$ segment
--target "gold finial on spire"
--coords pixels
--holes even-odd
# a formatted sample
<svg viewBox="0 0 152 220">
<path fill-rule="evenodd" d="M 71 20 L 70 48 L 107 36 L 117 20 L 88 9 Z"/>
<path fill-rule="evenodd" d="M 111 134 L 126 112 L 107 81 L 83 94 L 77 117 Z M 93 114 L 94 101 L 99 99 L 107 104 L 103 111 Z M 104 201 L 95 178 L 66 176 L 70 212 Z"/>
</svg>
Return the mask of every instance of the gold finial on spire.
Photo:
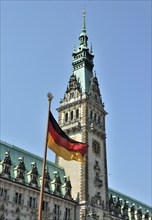
<svg viewBox="0 0 152 220">
<path fill-rule="evenodd" d="M 48 97 L 48 101 L 50 101 L 51 102 L 53 98 L 53 97 L 52 93 L 48 92 L 47 97 Z"/>
</svg>

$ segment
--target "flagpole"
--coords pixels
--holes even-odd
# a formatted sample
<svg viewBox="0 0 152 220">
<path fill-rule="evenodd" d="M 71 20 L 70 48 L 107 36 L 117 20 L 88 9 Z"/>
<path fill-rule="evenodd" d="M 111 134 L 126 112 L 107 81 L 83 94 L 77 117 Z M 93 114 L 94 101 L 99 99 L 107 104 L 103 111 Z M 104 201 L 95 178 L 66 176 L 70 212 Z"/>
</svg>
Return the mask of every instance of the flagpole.
<svg viewBox="0 0 152 220">
<path fill-rule="evenodd" d="M 38 220 L 42 220 L 42 213 L 43 197 L 44 185 L 45 171 L 46 163 L 47 149 L 47 145 L 48 133 L 49 117 L 50 110 L 51 104 L 51 100 L 52 102 L 53 97 L 51 93 L 49 93 L 47 94 L 48 100 L 48 116 L 47 121 L 46 132 L 46 136 L 44 148 L 44 156 L 43 160 L 42 173 L 42 178 L 41 187 L 40 194 L 39 203 L 38 216 Z"/>
</svg>

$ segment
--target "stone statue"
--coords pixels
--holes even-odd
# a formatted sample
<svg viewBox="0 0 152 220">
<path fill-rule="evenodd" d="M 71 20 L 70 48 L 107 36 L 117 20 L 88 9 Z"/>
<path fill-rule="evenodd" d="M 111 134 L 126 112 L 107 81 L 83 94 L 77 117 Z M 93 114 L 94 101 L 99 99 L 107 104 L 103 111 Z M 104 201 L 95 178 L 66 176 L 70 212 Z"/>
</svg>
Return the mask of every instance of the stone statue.
<svg viewBox="0 0 152 220">
<path fill-rule="evenodd" d="M 135 218 L 135 207 L 133 203 L 130 210 L 131 212 L 131 220 L 134 220 Z"/>
<path fill-rule="evenodd" d="M 12 163 L 11 160 L 10 156 L 10 152 L 6 152 L 5 155 L 5 157 L 2 163 L 2 175 L 5 175 L 6 174 L 10 177 L 11 176 L 10 171 Z"/>
<path fill-rule="evenodd" d="M 25 169 L 24 158 L 25 157 L 21 157 L 17 160 L 19 160 L 19 165 L 17 167 L 17 175 L 16 179 L 20 179 L 24 180 Z"/>
<path fill-rule="evenodd" d="M 31 162 L 32 169 L 30 173 L 31 179 L 30 183 L 33 184 L 39 185 L 38 184 L 37 180 L 38 176 L 38 172 L 36 162 L 32 163 Z"/>
<path fill-rule="evenodd" d="M 52 184 L 54 184 L 54 193 L 57 194 L 61 194 L 61 181 L 60 177 L 59 172 L 54 172 L 54 181 L 53 179 Z"/>
<path fill-rule="evenodd" d="M 123 215 L 125 219 L 128 219 L 128 210 L 129 206 L 128 205 L 128 201 L 125 200 L 125 203 L 123 209 Z"/>
</svg>

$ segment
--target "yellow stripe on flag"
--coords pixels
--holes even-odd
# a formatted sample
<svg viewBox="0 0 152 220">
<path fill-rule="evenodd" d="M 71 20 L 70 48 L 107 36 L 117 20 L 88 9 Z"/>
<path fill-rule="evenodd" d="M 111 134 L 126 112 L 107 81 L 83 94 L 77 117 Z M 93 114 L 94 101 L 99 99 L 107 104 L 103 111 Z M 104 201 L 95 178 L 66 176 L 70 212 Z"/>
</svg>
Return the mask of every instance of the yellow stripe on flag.
<svg viewBox="0 0 152 220">
<path fill-rule="evenodd" d="M 79 162 L 84 162 L 84 157 L 80 154 L 82 153 L 71 151 L 69 151 L 65 148 L 56 144 L 50 133 L 48 133 L 48 147 L 53 151 L 59 156 L 66 160 L 75 160 Z"/>
</svg>

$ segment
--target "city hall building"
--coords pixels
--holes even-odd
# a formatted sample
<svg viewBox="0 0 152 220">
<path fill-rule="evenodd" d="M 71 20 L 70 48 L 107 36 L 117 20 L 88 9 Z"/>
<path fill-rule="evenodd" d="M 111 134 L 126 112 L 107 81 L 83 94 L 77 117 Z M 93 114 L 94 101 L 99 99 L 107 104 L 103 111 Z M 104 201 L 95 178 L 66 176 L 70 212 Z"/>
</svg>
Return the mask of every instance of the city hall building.
<svg viewBox="0 0 152 220">
<path fill-rule="evenodd" d="M 114 190 L 108 187 L 107 165 L 106 144 L 106 131 L 105 120 L 107 113 L 104 106 L 96 74 L 93 70 L 94 65 L 93 61 L 94 57 L 92 46 L 88 47 L 88 39 L 85 22 L 85 13 L 83 13 L 83 19 L 81 32 L 79 38 L 79 47 L 74 49 L 72 56 L 72 62 L 73 70 L 68 83 L 67 88 L 58 108 L 58 122 L 63 131 L 70 137 L 81 142 L 87 143 L 89 147 L 85 156 L 85 162 L 67 161 L 57 155 L 55 163 L 48 161 L 45 171 L 44 187 L 44 191 L 42 211 L 43 220 L 122 220 L 151 220 L 152 208 L 149 206 L 128 196 Z M 0 220 L 37 220 L 38 216 L 38 207 L 42 176 L 42 163 L 43 159 L 38 156 L 10 144 L 0 141 Z"/>
</svg>

